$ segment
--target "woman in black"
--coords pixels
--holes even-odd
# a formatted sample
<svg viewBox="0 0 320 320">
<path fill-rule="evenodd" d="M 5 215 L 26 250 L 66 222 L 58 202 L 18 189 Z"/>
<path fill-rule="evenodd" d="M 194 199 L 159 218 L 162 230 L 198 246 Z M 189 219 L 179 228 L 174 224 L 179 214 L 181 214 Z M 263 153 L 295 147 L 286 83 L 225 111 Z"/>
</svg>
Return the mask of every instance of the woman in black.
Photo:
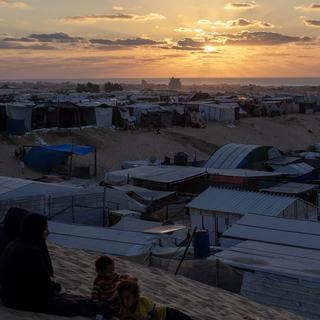
<svg viewBox="0 0 320 320">
<path fill-rule="evenodd" d="M 58 294 L 61 290 L 61 286 L 52 280 L 53 274 L 53 269 L 46 241 L 49 232 L 46 217 L 38 214 L 29 214 L 24 220 L 22 224 L 21 231 L 17 239 L 11 242 L 6 248 L 1 257 L 0 264 L 0 279 L 2 282 L 2 299 L 5 306 L 16 309 L 65 316 L 92 316 L 96 314 L 96 309 L 93 302 L 84 298 L 67 294 Z"/>
<path fill-rule="evenodd" d="M 26 209 L 13 207 L 8 210 L 4 219 L 1 225 L 0 226 L 0 256 L 8 244 L 16 238 L 19 232 L 21 225 L 22 220 L 24 219 L 29 212 Z"/>
</svg>

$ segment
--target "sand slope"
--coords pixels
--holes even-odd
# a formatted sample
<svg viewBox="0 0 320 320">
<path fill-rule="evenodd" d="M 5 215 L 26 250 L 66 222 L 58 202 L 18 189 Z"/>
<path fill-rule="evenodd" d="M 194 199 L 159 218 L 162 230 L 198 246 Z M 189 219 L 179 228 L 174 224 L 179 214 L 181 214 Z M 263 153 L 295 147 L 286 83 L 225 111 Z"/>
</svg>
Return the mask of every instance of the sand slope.
<svg viewBox="0 0 320 320">
<path fill-rule="evenodd" d="M 122 160 L 129 160 L 146 159 L 153 155 L 163 160 L 165 156 L 173 157 L 178 151 L 183 151 L 189 154 L 189 158 L 192 162 L 196 151 L 198 159 L 206 160 L 215 149 L 227 143 L 244 143 L 270 145 L 277 147 L 284 151 L 290 149 L 303 149 L 316 142 L 320 142 L 320 114 L 306 115 L 294 114 L 290 115 L 272 118 L 251 118 L 243 119 L 233 128 L 228 128 L 226 124 L 210 122 L 206 129 L 197 129 L 177 127 L 172 127 L 162 130 L 160 135 L 156 135 L 154 131 L 149 131 L 142 129 L 131 132 L 119 130 L 89 128 L 70 132 L 50 133 L 41 134 L 42 138 L 50 144 L 72 143 L 95 145 L 98 150 L 98 160 L 99 178 L 103 177 L 106 170 L 118 169 Z M 35 144 L 35 136 L 28 136 L 21 138 L 12 138 L 0 135 L 0 148 L 2 156 L 0 160 L 0 175 L 22 177 L 20 170 L 19 162 L 14 160 L 13 153 L 16 146 L 24 144 L 29 145 Z M 84 165 L 93 164 L 93 157 L 76 157 L 74 161 L 75 165 Z M 41 174 L 26 170 L 24 177 L 33 178 L 41 176 Z"/>
<path fill-rule="evenodd" d="M 302 319 L 283 311 L 275 310 L 275 309 L 260 305 L 245 298 L 188 279 L 180 276 L 176 277 L 159 270 L 144 267 L 125 260 L 117 260 L 117 265 L 120 272 L 130 273 L 139 278 L 143 290 L 143 294 L 152 298 L 159 303 L 164 303 L 187 312 L 197 320 L 232 320 L 245 319 L 250 320 L 255 319 L 264 320 L 277 319 L 277 320 Z M 90 253 L 78 250 L 73 250 L 56 247 L 50 247 L 58 281 L 62 282 L 66 290 L 75 293 L 87 296 L 90 294 L 91 285 L 94 278 L 93 263 L 98 254 Z M 59 317 L 21 312 L 10 310 L 0 306 L 0 319 L 13 320 L 18 320 L 22 319 L 33 320 L 39 319 L 46 320 L 64 319 Z M 74 319 L 85 319 L 80 317 L 75 317 Z"/>
</svg>

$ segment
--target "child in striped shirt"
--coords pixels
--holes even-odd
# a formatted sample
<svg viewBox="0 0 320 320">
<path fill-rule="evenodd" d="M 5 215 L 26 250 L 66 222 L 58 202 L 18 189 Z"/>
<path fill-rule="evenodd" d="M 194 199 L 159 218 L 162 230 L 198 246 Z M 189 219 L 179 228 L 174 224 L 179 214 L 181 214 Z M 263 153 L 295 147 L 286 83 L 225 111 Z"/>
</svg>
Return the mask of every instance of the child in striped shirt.
<svg viewBox="0 0 320 320">
<path fill-rule="evenodd" d="M 107 256 L 101 256 L 96 260 L 95 265 L 97 275 L 94 281 L 93 287 L 91 295 L 92 300 L 97 303 L 108 303 L 112 304 L 116 300 L 117 296 L 117 288 L 121 281 L 129 280 L 133 281 L 137 281 L 137 279 L 128 275 L 122 275 L 115 272 L 115 261 L 111 257 Z"/>
</svg>

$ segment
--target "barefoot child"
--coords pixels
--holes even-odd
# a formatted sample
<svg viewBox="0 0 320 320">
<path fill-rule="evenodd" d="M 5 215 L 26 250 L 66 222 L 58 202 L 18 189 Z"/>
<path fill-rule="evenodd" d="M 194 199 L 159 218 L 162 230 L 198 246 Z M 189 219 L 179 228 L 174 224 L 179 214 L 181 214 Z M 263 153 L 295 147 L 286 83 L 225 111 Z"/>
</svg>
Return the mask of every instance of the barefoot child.
<svg viewBox="0 0 320 320">
<path fill-rule="evenodd" d="M 153 301 L 149 299 L 144 297 L 140 297 L 139 288 L 137 282 L 129 281 L 123 281 L 118 287 L 118 293 L 120 301 L 120 311 L 119 316 L 120 320 L 193 320 L 188 316 L 175 309 L 169 308 L 164 306 L 156 305 Z"/>
</svg>

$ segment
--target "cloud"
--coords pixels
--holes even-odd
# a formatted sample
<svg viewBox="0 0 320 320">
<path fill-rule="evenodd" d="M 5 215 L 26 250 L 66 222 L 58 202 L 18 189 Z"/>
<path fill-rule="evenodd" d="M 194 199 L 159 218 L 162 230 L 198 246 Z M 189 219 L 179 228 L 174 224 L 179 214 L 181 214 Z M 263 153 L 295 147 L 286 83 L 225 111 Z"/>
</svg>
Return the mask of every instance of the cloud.
<svg viewBox="0 0 320 320">
<path fill-rule="evenodd" d="M 145 38 L 135 38 L 133 39 L 118 39 L 114 40 L 106 39 L 91 39 L 89 40 L 90 44 L 94 45 L 95 48 L 100 49 L 119 49 L 125 47 L 129 47 L 150 46 L 155 46 L 160 44 L 164 44 L 166 42 L 159 42 L 151 39 Z"/>
<path fill-rule="evenodd" d="M 25 2 L 20 1 L 4 0 L 0 0 L 0 6 L 4 6 L 9 8 L 20 9 L 31 9 L 31 6 Z"/>
<path fill-rule="evenodd" d="M 225 6 L 225 9 L 230 10 L 244 10 L 253 9 L 258 6 L 256 2 L 254 1 L 249 1 L 251 2 L 246 2 L 230 3 Z"/>
<path fill-rule="evenodd" d="M 203 29 L 197 28 L 196 28 L 180 27 L 175 29 L 174 30 L 174 31 L 182 33 L 203 33 L 204 31 Z"/>
<path fill-rule="evenodd" d="M 3 39 L 3 41 L 12 42 L 37 42 L 44 43 L 52 42 L 71 43 L 78 42 L 85 39 L 81 37 L 74 37 L 68 34 L 64 33 L 60 32 L 62 33 L 42 34 L 32 34 L 26 37 L 18 38 L 8 37 Z"/>
<path fill-rule="evenodd" d="M 251 27 L 268 28 L 272 28 L 275 26 L 272 24 L 267 22 L 256 20 L 250 20 L 242 18 L 235 19 L 237 20 L 221 21 L 219 20 L 213 23 L 213 28 L 244 28 Z"/>
<path fill-rule="evenodd" d="M 292 43 L 305 43 L 312 42 L 314 39 L 310 37 L 291 36 L 278 33 L 270 32 L 264 32 L 246 31 L 235 33 L 214 33 L 209 36 L 211 42 L 215 44 L 249 46 L 263 46 L 278 45 Z"/>
<path fill-rule="evenodd" d="M 66 33 L 64 33 L 60 32 L 62 33 L 43 34 L 32 34 L 27 38 L 35 39 L 41 42 L 77 42 L 82 40 L 85 38 L 79 37 L 74 37 Z"/>
<path fill-rule="evenodd" d="M 123 7 L 119 6 L 113 6 L 112 9 L 116 11 L 122 11 L 125 9 Z"/>
<path fill-rule="evenodd" d="M 119 14 L 112 14 L 94 15 L 80 16 L 76 16 L 60 18 L 59 21 L 66 23 L 95 23 L 103 21 L 126 21 L 143 22 L 157 20 L 162 20 L 166 19 L 166 17 L 160 14 L 154 13 L 150 13 L 146 15 L 124 14 Z"/>
<path fill-rule="evenodd" d="M 320 11 L 320 4 L 317 4 L 313 3 L 308 6 L 303 5 L 301 6 L 297 6 L 293 7 L 297 10 L 304 11 L 311 11 L 309 12 L 316 11 Z"/>
<path fill-rule="evenodd" d="M 13 42 L 5 40 L 0 40 L 0 48 L 1 50 L 5 49 L 12 50 L 55 50 L 56 48 L 52 46 L 50 46 L 46 44 L 41 44 L 37 43 L 29 45 L 29 44 L 17 42 Z"/>
<path fill-rule="evenodd" d="M 320 20 L 316 20 L 308 19 L 303 18 L 304 24 L 309 27 L 316 27 L 320 28 Z"/>
<path fill-rule="evenodd" d="M 198 20 L 197 23 L 199 25 L 210 25 L 211 23 L 211 21 L 206 19 L 200 19 L 202 20 Z"/>
</svg>

